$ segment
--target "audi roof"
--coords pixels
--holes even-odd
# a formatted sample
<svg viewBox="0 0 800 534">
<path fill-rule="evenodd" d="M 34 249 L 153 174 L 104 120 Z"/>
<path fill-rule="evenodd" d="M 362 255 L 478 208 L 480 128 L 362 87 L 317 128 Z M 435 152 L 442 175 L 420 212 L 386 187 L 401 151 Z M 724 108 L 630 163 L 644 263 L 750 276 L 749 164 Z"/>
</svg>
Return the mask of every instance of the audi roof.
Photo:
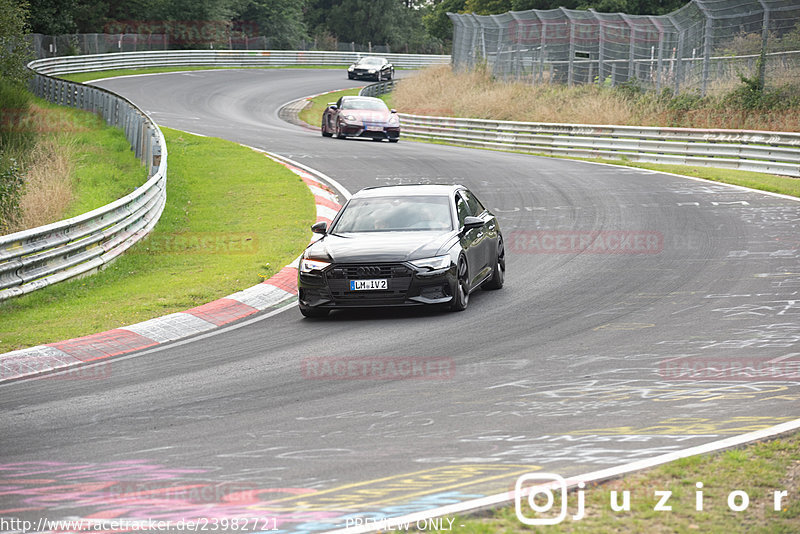
<svg viewBox="0 0 800 534">
<path fill-rule="evenodd" d="M 442 195 L 448 195 L 455 191 L 466 188 L 460 185 L 424 184 L 404 184 L 402 185 L 376 186 L 363 189 L 354 194 L 353 197 L 371 197 L 394 196 Z"/>
</svg>

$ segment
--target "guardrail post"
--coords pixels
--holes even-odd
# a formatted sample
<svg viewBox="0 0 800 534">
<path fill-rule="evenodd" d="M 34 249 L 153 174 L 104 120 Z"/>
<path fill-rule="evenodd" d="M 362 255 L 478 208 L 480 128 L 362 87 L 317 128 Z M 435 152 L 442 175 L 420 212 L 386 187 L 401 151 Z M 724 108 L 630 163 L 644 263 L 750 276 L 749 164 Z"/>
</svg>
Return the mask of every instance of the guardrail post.
<svg viewBox="0 0 800 534">
<path fill-rule="evenodd" d="M 154 138 L 152 130 L 148 123 L 146 126 L 145 148 L 146 150 L 145 154 L 145 158 L 143 162 L 147 166 L 148 170 L 148 176 L 152 176 L 152 166 L 153 144 Z"/>
<path fill-rule="evenodd" d="M 144 137 L 143 118 L 137 114 L 136 137 L 136 156 L 141 162 L 143 159 L 143 143 Z"/>
<path fill-rule="evenodd" d="M 152 150 L 151 171 L 151 176 L 156 174 L 160 168 L 161 160 L 161 147 L 159 143 L 158 144 L 157 134 L 154 133 L 153 146 Z"/>
</svg>

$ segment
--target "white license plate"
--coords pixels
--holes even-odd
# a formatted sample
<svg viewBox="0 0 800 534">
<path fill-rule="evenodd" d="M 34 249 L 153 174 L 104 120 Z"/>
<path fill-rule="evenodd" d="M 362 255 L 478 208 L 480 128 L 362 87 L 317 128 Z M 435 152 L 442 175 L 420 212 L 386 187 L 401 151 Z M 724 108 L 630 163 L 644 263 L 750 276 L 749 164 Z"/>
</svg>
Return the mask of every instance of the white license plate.
<svg viewBox="0 0 800 534">
<path fill-rule="evenodd" d="M 369 280 L 350 280 L 350 289 L 355 291 L 358 290 L 388 290 L 388 279 L 371 279 Z"/>
<path fill-rule="evenodd" d="M 380 126 L 366 126 L 366 130 L 369 131 L 382 131 L 384 127 Z"/>
</svg>

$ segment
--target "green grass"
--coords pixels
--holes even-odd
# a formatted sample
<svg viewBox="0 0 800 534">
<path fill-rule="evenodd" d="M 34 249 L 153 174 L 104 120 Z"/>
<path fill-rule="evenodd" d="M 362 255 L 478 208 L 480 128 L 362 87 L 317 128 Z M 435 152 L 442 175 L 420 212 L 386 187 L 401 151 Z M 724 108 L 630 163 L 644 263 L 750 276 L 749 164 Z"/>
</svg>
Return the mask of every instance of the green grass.
<svg viewBox="0 0 800 534">
<path fill-rule="evenodd" d="M 323 113 L 329 103 L 338 101 L 339 97 L 357 95 L 361 88 L 355 88 L 331 92 L 316 96 L 310 99 L 311 104 L 306 106 L 299 114 L 299 119 L 310 125 L 316 127 L 320 127 Z"/>
<path fill-rule="evenodd" d="M 66 80 L 83 83 L 106 78 L 120 76 L 161 73 L 190 71 L 207 70 L 232 69 L 285 69 L 289 68 L 294 69 L 325 69 L 342 70 L 346 67 L 341 66 L 307 65 L 292 65 L 288 66 L 275 66 L 241 67 L 201 66 L 157 67 L 130 69 L 116 69 L 104 71 L 97 71 L 58 75 L 58 77 Z"/>
<path fill-rule="evenodd" d="M 274 274 L 298 255 L 310 238 L 309 226 L 314 220 L 313 197 L 299 177 L 262 154 L 228 141 L 201 137 L 163 128 L 169 150 L 167 192 L 167 204 L 159 222 L 150 236 L 130 250 L 104 271 L 88 277 L 55 285 L 22 297 L 0 303 L 0 352 L 91 334 L 193 307 L 253 285 Z M 210 238 L 211 245 L 199 245 L 199 238 Z"/>
<path fill-rule="evenodd" d="M 793 196 L 800 197 L 800 179 L 791 177 L 774 175 L 749 171 L 719 169 L 711 167 L 703 167 L 672 165 L 600 159 L 591 159 L 585 161 L 599 161 L 605 163 L 639 168 L 663 172 L 690 176 L 772 192 Z"/>
<path fill-rule="evenodd" d="M 114 201 L 128 194 L 147 181 L 147 168 L 137 159 L 121 129 L 107 125 L 103 119 L 93 113 L 57 105 L 37 98 L 35 102 L 45 117 L 46 130 L 54 125 L 57 130 L 68 125 L 72 127 L 62 131 L 52 132 L 53 140 L 66 151 L 73 152 L 74 170 L 71 177 L 73 198 L 63 218 L 69 218 L 92 210 Z M 44 135 L 51 134 L 45 130 Z"/>
<path fill-rule="evenodd" d="M 24 216 L 18 211 L 18 227 L 37 226 L 81 214 L 109 203 L 131 192 L 147 180 L 147 169 L 135 156 L 122 130 L 108 125 L 98 116 L 89 112 L 56 105 L 31 96 L 30 106 L 15 132 L 20 137 L 31 137 L 25 150 L 17 150 L 17 155 L 23 163 L 28 190 L 25 199 L 29 214 Z M 60 161 L 70 161 L 71 167 L 64 165 L 41 166 L 42 161 L 48 161 L 55 155 L 63 156 Z"/>
<path fill-rule="evenodd" d="M 456 518 L 453 525 L 461 534 L 486 534 L 500 532 L 508 534 L 536 532 L 557 533 L 616 533 L 623 532 L 682 533 L 697 532 L 727 534 L 733 532 L 772 533 L 800 533 L 800 496 L 797 491 L 800 474 L 800 433 L 780 439 L 753 444 L 744 448 L 682 459 L 644 472 L 629 475 L 596 486 L 592 484 L 583 490 L 586 499 L 585 516 L 579 520 L 570 519 L 577 511 L 577 496 L 572 492 L 568 499 L 568 518 L 558 525 L 543 527 L 525 526 L 518 520 L 513 506 L 496 510 L 483 517 Z M 746 491 L 751 502 L 746 510 L 737 513 L 728 508 L 728 494 L 736 490 Z M 630 511 L 613 511 L 609 504 L 612 491 L 616 491 L 621 504 L 624 491 L 630 491 Z M 672 511 L 657 511 L 653 509 L 660 498 L 654 494 L 656 490 L 673 491 L 668 504 L 672 506 Z M 774 491 L 789 491 L 782 503 L 782 510 L 774 511 Z M 697 491 L 702 491 L 702 511 L 696 511 Z M 554 511 L 561 507 L 557 498 Z M 704 485 L 700 490 L 696 485 L 699 481 Z"/>
<path fill-rule="evenodd" d="M 389 93 L 385 93 L 381 95 L 378 96 L 378 98 L 382 99 L 390 109 L 394 108 L 393 103 L 392 93 L 391 92 Z"/>
</svg>

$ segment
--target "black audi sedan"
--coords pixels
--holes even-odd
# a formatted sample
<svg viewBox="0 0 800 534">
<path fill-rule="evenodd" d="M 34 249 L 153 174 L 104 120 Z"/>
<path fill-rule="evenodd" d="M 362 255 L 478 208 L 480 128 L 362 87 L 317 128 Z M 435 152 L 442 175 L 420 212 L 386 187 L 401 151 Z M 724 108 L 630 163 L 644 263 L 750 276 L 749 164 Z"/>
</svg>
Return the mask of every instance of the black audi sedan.
<svg viewBox="0 0 800 534">
<path fill-rule="evenodd" d="M 311 229 L 322 237 L 309 245 L 301 257 L 298 271 L 299 309 L 305 317 L 325 317 L 332 309 L 395 306 L 437 306 L 457 311 L 466 309 L 470 293 L 479 288 L 498 289 L 503 286 L 505 271 L 504 243 L 496 217 L 484 207 L 474 194 L 462 185 L 401 185 L 366 188 L 353 195 L 336 216 L 328 229 L 325 222 L 316 223 Z"/>
</svg>

